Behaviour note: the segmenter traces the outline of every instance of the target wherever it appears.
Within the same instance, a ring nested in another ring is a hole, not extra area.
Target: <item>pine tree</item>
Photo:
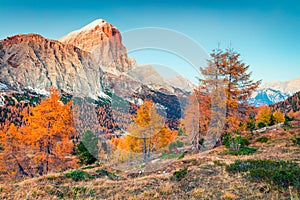
[[[83,135],[80,142],[77,146],[79,161],[80,159],[80,164],[86,164],[86,165],[95,163],[97,160],[99,148],[98,145],[98,138],[92,131],[88,130],[83,134]]]

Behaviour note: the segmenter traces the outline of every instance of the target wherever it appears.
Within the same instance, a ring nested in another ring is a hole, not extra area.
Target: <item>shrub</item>
[[[103,169],[96,170],[97,174],[98,172],[97,177],[101,177],[105,176],[112,180],[119,180],[120,178],[119,176],[114,173],[108,171],[104,169]]]
[[[187,172],[187,168],[185,168],[178,171],[175,171],[173,174],[172,178],[177,181],[179,181],[186,176],[188,171]]]
[[[231,144],[231,149],[235,150],[239,150],[240,148],[244,148],[244,147],[249,145],[249,141],[243,136],[237,135],[232,139]]]
[[[266,127],[266,124],[263,122],[259,122],[257,126],[259,127],[257,128],[262,128]]]
[[[256,142],[265,143],[269,140],[269,138],[264,136],[261,137],[256,139]]]
[[[95,168],[95,166],[89,165],[90,166],[86,166],[81,168],[82,170],[91,169]]]
[[[300,138],[291,138],[290,140],[296,145],[300,145]]]
[[[185,131],[184,128],[180,127],[177,132],[177,135],[180,136],[184,135]]]
[[[218,160],[215,160],[213,161],[214,165],[218,166],[222,166],[226,165]]]
[[[169,150],[170,152],[173,151],[174,146],[175,148],[179,148],[184,146],[184,143],[178,140],[174,142],[171,142],[169,145]]]
[[[199,139],[199,145],[202,146],[204,142],[204,138],[200,138],[202,139]]]
[[[96,155],[97,157],[98,151],[98,139],[96,135],[91,131],[90,132],[89,130],[85,132],[79,144],[77,145],[78,157],[80,161],[80,162],[78,163],[87,165],[95,163],[97,160]]]
[[[177,158],[181,155],[180,154],[172,153],[168,154],[164,154],[159,158],[162,159],[168,159]]]
[[[231,133],[225,133],[222,140],[222,142],[228,149],[230,146],[230,142],[232,138],[231,135]]]
[[[284,118],[285,118],[284,122],[288,122],[293,121],[294,118],[292,117],[287,116],[289,115],[285,115]]]
[[[185,157],[185,152],[183,152],[179,155],[178,159],[181,159]]]
[[[64,175],[68,178],[72,178],[75,181],[79,181],[86,180],[94,178],[86,172],[77,170],[70,172]]]
[[[257,148],[245,147],[241,147],[241,148],[237,150],[233,150],[229,149],[230,150],[226,151],[226,154],[229,154],[237,156],[238,155],[248,155],[253,153],[257,151]]]
[[[252,121],[248,121],[247,124],[247,129],[251,131],[252,134],[254,129],[255,131],[255,123],[252,118],[248,118]]]
[[[276,186],[282,189],[287,189],[290,185],[300,190],[300,168],[298,164],[290,161],[281,161],[259,160],[250,160],[242,161],[236,160],[235,163],[226,166],[226,170],[230,173],[235,173],[244,172],[247,177],[254,181],[264,181],[268,183]]]
[[[73,188],[71,192],[76,196],[81,194],[85,194],[87,192],[87,188],[83,186],[77,186],[73,187]]]
[[[50,181],[57,179],[56,178],[56,177],[52,175],[48,175],[47,177],[46,175],[46,179]]]
[[[249,141],[246,137],[239,135],[238,131],[234,137],[232,137],[231,133],[226,133],[223,137],[222,143],[228,148],[232,150],[239,150],[239,149],[244,147],[248,145],[249,145]]]

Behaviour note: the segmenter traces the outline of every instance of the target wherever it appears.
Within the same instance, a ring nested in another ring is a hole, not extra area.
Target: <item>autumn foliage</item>
[[[191,141],[196,151],[200,151],[200,144],[199,144],[201,140],[206,135],[211,117],[211,99],[208,92],[203,88],[198,88],[200,89],[195,89],[193,93],[188,97],[188,101],[184,114],[184,119],[182,120],[187,133],[188,133],[189,137],[188,136],[189,141]]]
[[[270,124],[271,116],[271,108],[269,106],[265,105],[264,105],[260,107],[257,114],[256,119],[257,123],[262,122],[266,124],[266,125]]]
[[[20,126],[16,126],[13,122],[6,121],[4,127],[0,132],[1,144],[2,150],[0,154],[1,158],[1,166],[7,173],[16,177],[29,176],[27,175],[34,176],[37,174],[41,175],[67,167],[72,163],[67,161],[67,155],[71,153],[73,149],[72,137],[74,137],[76,133],[71,110],[71,102],[64,104],[60,101],[59,92],[55,89],[50,89],[51,95],[41,101],[41,103],[36,106],[28,107],[21,112],[22,122]]]
[[[176,135],[176,131],[172,131],[165,125],[163,117],[158,114],[154,105],[152,101],[146,100],[140,107],[137,111],[136,117],[133,117],[133,123],[131,123],[128,129],[128,133],[124,136],[118,139],[113,138],[112,142],[118,148],[127,152],[132,152],[143,153],[143,158],[146,163],[151,156],[151,153],[156,150],[158,150],[165,147],[174,139]]]
[[[277,110],[272,113],[271,107],[267,105],[264,105],[258,108],[258,112],[256,116],[256,122],[259,123],[264,123],[266,125],[274,125],[285,121],[285,118],[283,113],[279,110]]]
[[[257,89],[261,81],[255,81],[251,79],[251,72],[248,72],[250,66],[243,63],[240,58],[240,54],[236,52],[232,49],[225,50],[215,49],[211,54],[211,58],[208,62],[208,66],[205,68],[201,68],[201,71],[205,78],[200,80],[203,84],[209,87],[213,87],[215,91],[216,90],[220,90],[220,87],[224,87],[225,93],[223,97],[226,101],[226,109],[225,113],[226,121],[224,128],[224,132],[234,132],[243,130],[242,123],[245,122],[248,117],[251,106],[249,105],[247,100],[251,97],[253,91]]]

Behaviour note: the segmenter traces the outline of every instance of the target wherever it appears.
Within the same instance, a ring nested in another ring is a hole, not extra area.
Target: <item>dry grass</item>
[[[50,174],[46,176],[27,180],[18,183],[0,184],[0,199],[41,199],[45,200],[50,199],[173,199],[277,199],[299,199],[300,195],[298,191],[291,187],[285,191],[279,191],[266,183],[258,182],[251,182],[245,178],[240,174],[228,174],[224,165],[232,163],[237,159],[243,160],[252,159],[289,160],[300,163],[300,148],[294,145],[289,139],[293,136],[300,136],[300,129],[295,128],[290,130],[286,131],[280,129],[275,131],[271,130],[254,137],[250,146],[258,147],[258,151],[251,155],[243,156],[238,156],[226,155],[222,146],[209,151],[187,156],[181,160],[171,159],[169,164],[164,167],[165,173],[159,173],[156,171],[133,178],[126,173],[116,173],[121,177],[120,180],[110,180],[105,177],[97,178],[86,181],[75,182],[68,178],[62,173],[58,174]],[[174,172],[185,168],[189,169],[187,175],[179,181],[173,180],[172,177]],[[266,136],[270,140],[266,143],[255,143],[254,141],[260,136]],[[92,175],[96,174],[97,168],[84,170]]]

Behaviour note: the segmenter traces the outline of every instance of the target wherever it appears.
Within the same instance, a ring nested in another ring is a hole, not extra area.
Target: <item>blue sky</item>
[[[85,25],[98,18],[103,18],[117,27],[122,32],[136,28],[149,27],[160,27],[175,30],[184,34],[193,39],[205,49],[208,53],[220,44],[222,48],[227,48],[229,44],[241,54],[241,58],[249,65],[255,79],[263,79],[263,81],[280,80],[289,80],[300,76],[300,3],[296,0],[278,0],[226,1],[217,0],[205,1],[160,1],[156,0],[148,1],[98,1],[94,0],[90,1],[75,0],[69,1],[39,1],[31,0],[27,1],[5,0],[0,0],[0,39],[20,33],[38,33],[48,38],[57,39],[68,33]],[[156,63],[173,68],[185,76],[192,77],[196,74],[188,63],[176,56],[157,51],[147,50],[143,52],[134,52],[129,55],[135,57],[139,63]]]

